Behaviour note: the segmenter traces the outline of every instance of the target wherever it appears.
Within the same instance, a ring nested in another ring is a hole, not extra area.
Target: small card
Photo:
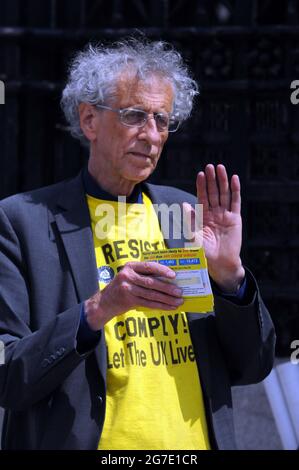
[[[178,307],[176,311],[181,312],[187,312],[206,313],[212,311],[214,307],[214,301],[207,268],[207,263],[203,248],[178,248],[174,249],[162,250],[142,253],[142,261],[153,261],[167,266],[176,272],[176,277],[172,280],[161,278],[164,281],[173,283],[182,289],[183,293],[184,303]],[[143,307],[138,310],[150,310]]]

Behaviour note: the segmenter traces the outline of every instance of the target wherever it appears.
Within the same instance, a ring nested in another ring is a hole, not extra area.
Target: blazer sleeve
[[[0,366],[0,406],[16,410],[22,410],[51,394],[89,353],[81,355],[76,351],[76,337],[80,320],[81,304],[74,305],[74,307],[59,313],[50,321],[34,331],[30,329],[31,318],[30,311],[29,281],[26,275],[27,270],[20,242],[8,218],[0,206],[0,339],[4,344],[5,363]]]
[[[239,305],[220,295],[215,295],[215,316],[217,336],[229,371],[232,385],[243,385],[260,382],[269,374],[272,368],[275,355],[275,342],[276,338],[273,324],[269,313],[262,300],[256,280],[250,271],[246,268],[247,289],[248,291],[246,295],[247,301],[244,305]]]

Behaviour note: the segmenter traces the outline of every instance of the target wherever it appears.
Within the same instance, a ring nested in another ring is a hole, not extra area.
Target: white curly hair
[[[168,43],[161,41],[151,41],[131,38],[113,44],[109,47],[102,45],[96,45],[88,44],[83,51],[79,52],[70,63],[68,80],[62,94],[61,105],[72,136],[79,139],[84,144],[89,144],[80,127],[78,107],[81,102],[87,102],[93,104],[104,104],[113,97],[119,77],[126,70],[133,70],[138,79],[145,80],[151,76],[156,75],[167,80],[173,85],[174,99],[172,114],[181,121],[187,120],[191,113],[194,96],[198,94],[198,85],[191,77],[187,67],[184,63],[181,54]]]

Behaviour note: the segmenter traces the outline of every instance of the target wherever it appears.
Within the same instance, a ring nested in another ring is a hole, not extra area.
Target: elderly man
[[[187,212],[193,213],[196,197],[176,189],[144,183],[157,166],[166,139],[190,114],[197,86],[188,74],[180,55],[163,43],[128,40],[108,48],[89,46],[72,61],[68,83],[63,91],[62,106],[73,136],[90,145],[89,165],[75,179],[3,200],[0,204],[0,338],[5,343],[5,363],[0,366],[0,405],[6,409],[2,446],[7,449],[235,449],[232,413],[231,386],[261,381],[272,370],[274,334],[270,317],[261,299],[254,277],[243,267],[240,257],[241,241],[240,182],[235,174],[229,182],[224,165],[209,165],[196,176],[198,197],[203,206],[203,241],[214,294],[215,311],[209,314],[178,312],[183,301],[181,291],[173,282],[174,272],[163,264],[141,261],[142,249],[151,250],[184,246],[184,240],[165,235],[153,207],[154,203],[183,204]],[[119,204],[144,208],[141,222],[118,238],[109,229],[105,237],[97,236],[98,211],[105,203],[115,207],[118,195],[127,198]],[[137,227],[150,226],[146,241]],[[171,347],[172,362],[164,349]]]

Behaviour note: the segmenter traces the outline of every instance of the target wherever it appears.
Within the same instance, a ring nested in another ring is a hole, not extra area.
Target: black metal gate
[[[0,0],[0,77],[6,88],[5,105],[0,105],[0,197],[45,185],[75,174],[81,166],[86,156],[83,149],[65,133],[59,101],[68,59],[74,51],[90,40],[106,41],[128,35],[138,29],[155,39],[169,40],[177,46],[188,60],[195,76],[201,82],[201,95],[192,118],[177,135],[171,137],[154,178],[158,182],[174,185],[194,192],[195,173],[208,162],[226,164],[230,172],[239,173],[243,187],[244,244],[243,257],[259,278],[264,296],[277,326],[279,336],[277,354],[290,355],[290,341],[299,338],[299,134],[299,107],[290,103],[290,83],[299,77],[299,0],[293,0],[168,0],[109,0]]]

